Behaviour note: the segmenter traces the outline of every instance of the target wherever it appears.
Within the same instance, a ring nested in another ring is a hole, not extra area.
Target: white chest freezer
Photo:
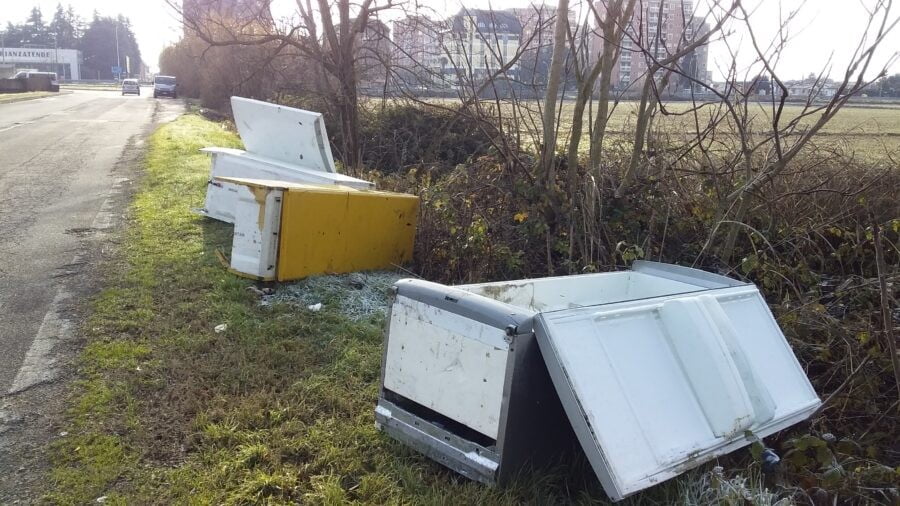
[[[539,468],[566,452],[566,436],[573,432],[609,497],[615,501],[807,418],[821,403],[756,286],[694,269],[650,262],[636,262],[630,271],[450,287],[415,279],[397,282],[387,327],[381,391],[375,419],[382,430],[466,476],[489,484],[502,483],[526,467]]]
[[[318,113],[240,97],[232,97],[231,102],[235,123],[246,150],[228,148],[210,147],[200,150],[212,155],[211,170],[204,208],[199,211],[209,217],[234,224],[239,189],[234,184],[216,179],[223,177],[260,179],[324,185],[340,185],[363,190],[375,189],[374,183],[338,173],[335,167],[322,116]]]

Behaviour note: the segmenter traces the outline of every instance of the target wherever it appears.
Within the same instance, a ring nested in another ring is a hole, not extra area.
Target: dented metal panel
[[[412,258],[418,215],[418,196],[388,192],[359,190],[337,186],[288,186],[282,208],[282,221],[280,237],[278,279],[282,281],[302,278],[314,274],[351,272],[364,270],[387,269],[409,262]]]
[[[324,172],[336,172],[332,154],[326,133],[322,114],[241,97],[231,97],[231,104],[236,126],[247,151],[259,156]]]
[[[428,408],[451,418],[493,439],[497,439],[508,353],[505,331],[405,297],[399,296],[395,302],[391,314],[391,345],[387,351],[384,387]]]
[[[750,286],[706,290],[700,295],[677,295],[541,314],[536,317],[536,334],[548,369],[579,440],[609,496],[617,500],[751,442],[808,416],[820,402],[755,287]]]
[[[408,279],[397,282],[387,322],[382,373],[382,388],[375,414],[376,423],[380,429],[466,477],[489,484],[508,483],[524,469],[541,469],[556,462],[575,447],[576,442],[550,380],[531,330],[534,313],[455,288],[425,281]],[[454,319],[450,334],[454,336],[454,348],[481,349],[491,345],[490,357],[475,356],[461,360],[466,371],[455,367],[447,371],[438,369],[446,360],[431,352],[436,341],[432,336],[448,330],[434,325],[436,319]],[[451,403],[460,384],[473,395],[460,409]],[[408,344],[420,336],[430,352],[406,354]],[[410,382],[422,379],[435,372],[444,378],[413,389],[407,388]],[[417,320],[415,332],[403,323],[408,317]],[[440,402],[431,401],[429,392],[442,391]],[[478,328],[480,333],[463,333],[466,328]],[[485,404],[485,413],[478,413],[475,406]],[[487,385],[478,391],[478,380]],[[469,335],[479,335],[474,343]],[[485,374],[492,376],[484,383]]]

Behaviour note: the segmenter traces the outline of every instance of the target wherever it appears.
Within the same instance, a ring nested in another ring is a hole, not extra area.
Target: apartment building
[[[556,10],[554,6],[546,4],[532,4],[527,7],[515,8],[510,9],[518,18],[522,26],[520,71],[518,76],[521,81],[531,85],[542,86],[546,84],[552,57],[553,42],[557,21]],[[574,47],[567,43],[567,49],[571,52],[570,57],[577,52],[587,48],[584,30],[578,24],[578,19],[575,11],[570,10],[567,15],[569,28],[576,36]],[[567,79],[575,76],[566,76]]]
[[[552,56],[553,40],[557,19],[555,6],[546,4],[531,4],[527,6],[496,11],[464,8],[447,20],[436,20],[423,16],[415,15],[393,22],[394,53],[392,59],[397,75],[407,84],[435,85],[440,84],[455,84],[463,80],[478,80],[491,76],[504,66],[509,66],[504,76],[518,83],[539,88],[546,84]],[[591,43],[588,31],[580,25],[576,12],[567,12],[568,23],[577,37],[574,46],[567,44],[568,50],[584,59],[589,58]],[[566,75],[567,80],[575,77]]]
[[[394,22],[394,63],[398,68],[407,70],[406,74],[420,78],[426,77],[430,83],[456,84],[460,81],[483,79],[493,74],[513,60],[518,52],[522,35],[522,25],[512,10],[497,11],[463,8],[455,15],[446,20],[433,20],[424,16],[412,16]],[[506,70],[506,76],[515,77],[521,68],[517,61]]]
[[[449,57],[454,68],[466,73],[470,77],[476,80],[490,76],[513,60],[519,49],[522,33],[522,26],[514,12],[508,10],[496,11],[480,9],[463,9],[451,19],[448,46]],[[516,63],[506,70],[506,75],[516,77],[520,66]]]
[[[622,41],[620,55],[611,72],[611,82],[616,90],[622,92],[638,91],[647,75],[649,63],[666,59],[686,44],[709,32],[709,25],[694,15],[692,0],[638,0]],[[683,71],[695,79],[708,83],[710,77],[707,69],[708,48],[704,45],[681,59],[678,63]],[[668,92],[681,93],[699,88],[690,79],[675,75],[670,79]],[[594,58],[599,58],[604,44],[600,29],[596,24],[592,36],[591,52]],[[608,14],[608,0],[599,0],[594,4],[598,15],[604,20]]]
[[[354,48],[355,52],[355,63],[360,84],[364,86],[383,84],[387,78],[388,70],[391,64],[391,51],[390,28],[384,23],[377,19],[367,19],[364,29],[354,34],[355,38]],[[351,26],[357,21],[354,17],[351,21]]]
[[[705,44],[700,46],[694,51],[686,56],[682,61],[682,67],[689,76],[707,85],[712,84],[712,72],[708,69],[709,49],[709,45]],[[691,17],[690,36],[687,40],[695,40],[708,34],[711,28],[709,24],[703,18],[696,16]],[[677,81],[680,90],[693,90],[696,92],[706,91],[706,88],[689,79],[680,76]]]
[[[530,4],[529,6],[509,9],[518,19],[522,27],[522,43],[530,48],[535,47],[552,47],[557,17],[555,7],[547,4]],[[575,11],[570,11],[567,16],[569,25],[573,27],[577,25],[578,21]]]
[[[411,84],[430,82],[434,76],[441,76],[449,63],[449,59],[443,46],[443,41],[445,34],[450,32],[447,23],[431,19],[425,16],[413,15],[393,22],[393,49],[392,60],[395,71],[402,81]]]

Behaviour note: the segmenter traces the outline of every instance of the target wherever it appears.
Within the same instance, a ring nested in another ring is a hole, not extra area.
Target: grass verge
[[[229,245],[231,227],[197,217],[189,211],[202,203],[209,161],[197,148],[210,145],[238,146],[238,138],[217,124],[189,114],[160,128],[150,139],[145,179],[131,209],[131,223],[123,238],[120,259],[108,269],[107,288],[93,301],[93,313],[83,327],[89,341],[80,358],[80,379],[73,390],[67,432],[53,447],[53,468],[47,502],[84,505],[104,495],[106,504],[368,503],[373,504],[421,503],[464,504],[601,502],[605,497],[584,461],[537,476],[526,476],[509,488],[498,491],[464,479],[381,435],[374,427],[373,408],[377,394],[382,344],[381,315],[354,322],[326,304],[321,312],[302,311],[281,302],[264,308],[247,288],[250,282],[231,276],[216,262],[214,251]],[[721,489],[739,496],[759,490],[758,481],[728,481],[719,474],[694,472],[629,501],[635,503],[708,502],[710,491]],[[214,333],[215,325],[228,323],[226,332]]]
[[[77,84],[61,84],[61,89],[70,90],[99,91],[121,91],[121,86],[113,84],[91,84],[79,83]]]

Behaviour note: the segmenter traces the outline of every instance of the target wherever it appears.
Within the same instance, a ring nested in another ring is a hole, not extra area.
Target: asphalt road
[[[34,424],[50,426],[52,421],[41,411],[48,397],[59,393],[39,394],[41,385],[51,384],[71,367],[63,351],[77,326],[76,307],[92,293],[84,288],[96,285],[99,251],[109,247],[105,238],[120,220],[127,201],[127,189],[136,177],[141,145],[156,123],[175,117],[184,108],[180,100],[154,100],[146,88],[139,97],[104,91],[77,91],[52,97],[0,105],[0,455],[0,475],[25,469],[29,462],[8,460],[16,455],[1,450],[25,449],[14,433],[31,433],[30,439],[42,439]],[[10,499],[9,482],[0,479],[0,498]],[[24,446],[39,448],[42,441],[32,441]]]

